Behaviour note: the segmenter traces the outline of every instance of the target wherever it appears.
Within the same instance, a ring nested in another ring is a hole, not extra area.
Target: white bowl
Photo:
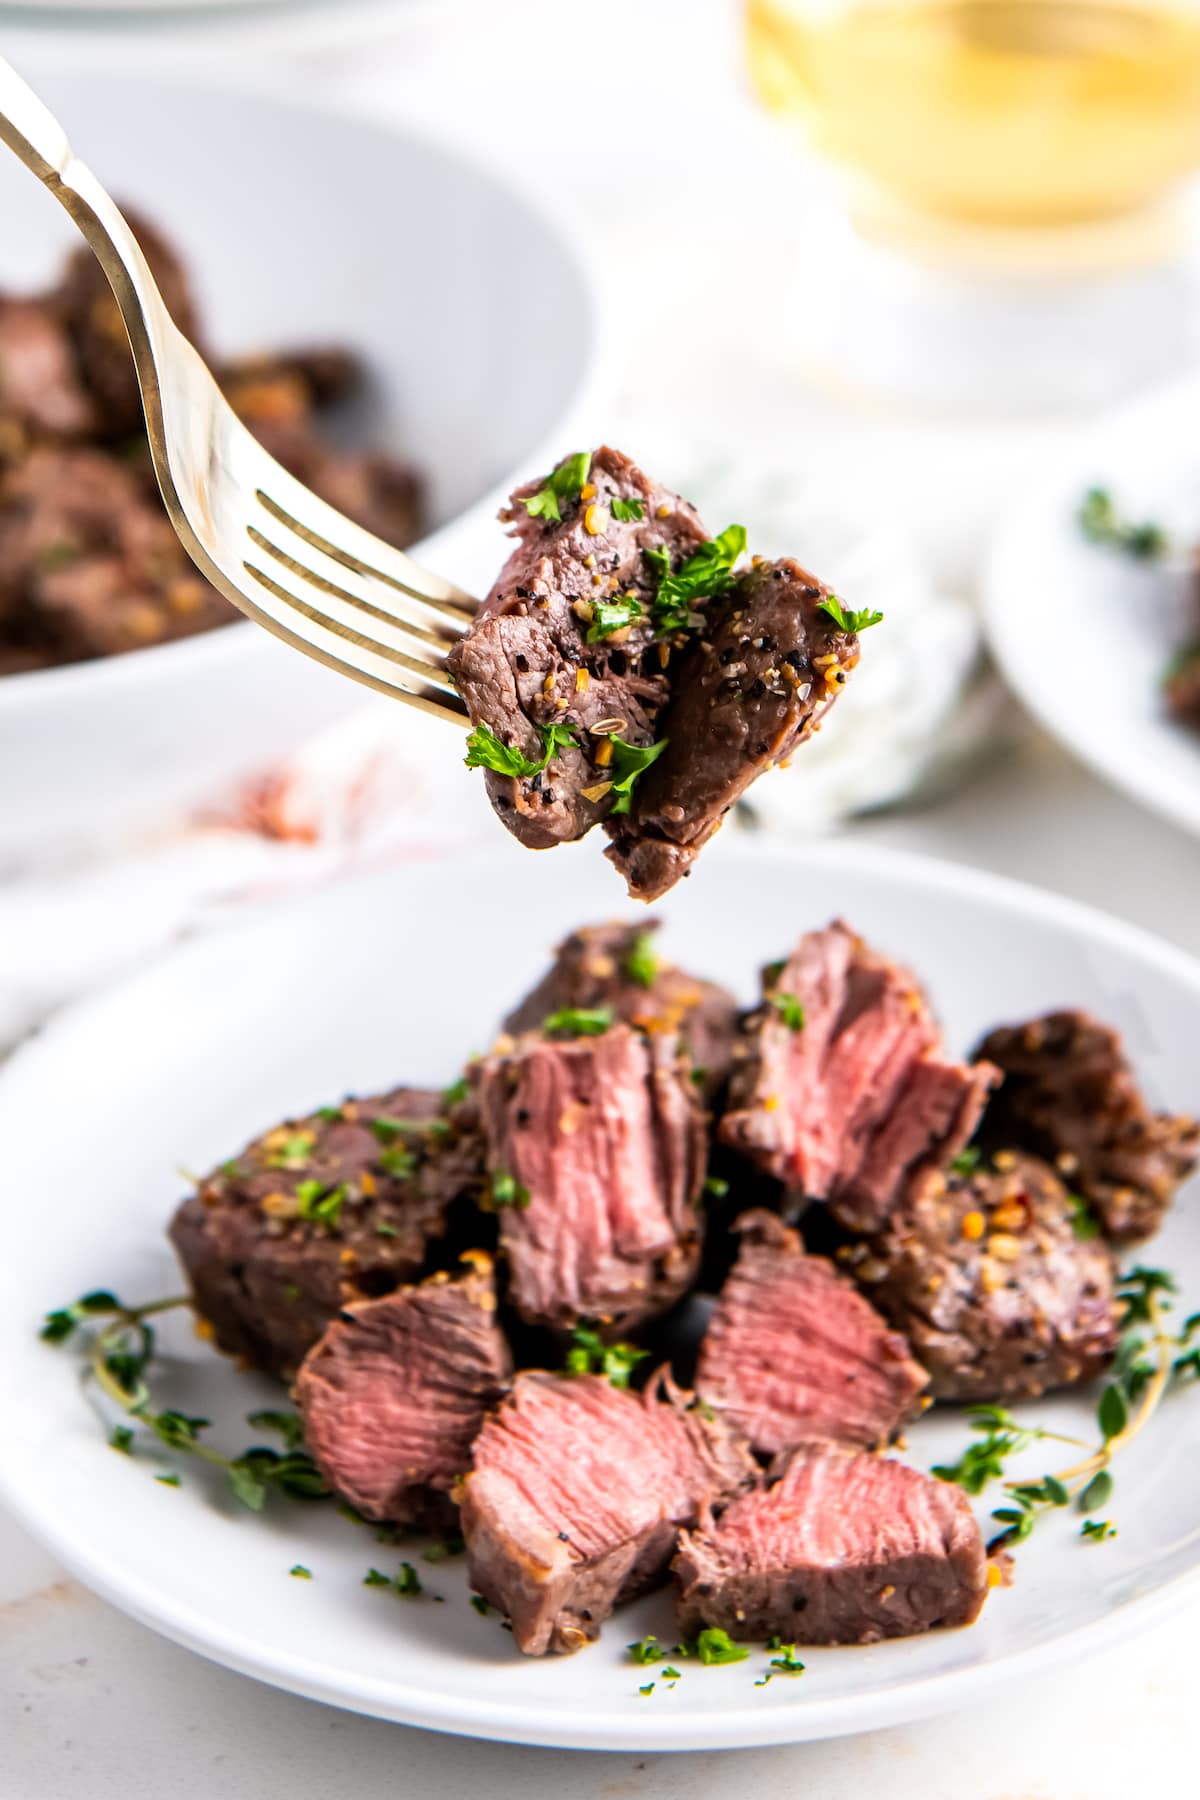
[[[991,1594],[978,1625],[859,1649],[803,1650],[807,1674],[758,1688],[767,1654],[724,1668],[687,1663],[675,1689],[629,1661],[624,1646],[648,1632],[674,1643],[669,1596],[655,1593],[614,1617],[597,1645],[572,1658],[522,1659],[497,1621],[469,1609],[462,1563],[424,1564],[417,1545],[390,1549],[328,1508],[273,1506],[260,1518],[243,1512],[193,1463],[175,1491],[152,1479],[171,1465],[143,1441],[133,1459],[112,1453],[72,1354],[37,1341],[39,1314],[100,1286],[137,1301],[178,1290],[179,1275],[162,1230],[185,1185],[177,1168],[211,1168],[260,1128],[352,1090],[448,1080],[545,964],[549,944],[588,918],[645,915],[615,895],[590,844],[536,857],[508,840],[491,857],[415,861],[365,881],[337,884],[179,947],[128,982],[63,1013],[0,1070],[0,1190],[8,1199],[0,1274],[0,1363],[6,1382],[0,1497],[78,1578],[137,1618],[218,1662],[299,1693],[406,1723],[496,1739],[604,1750],[702,1749],[788,1742],[880,1728],[953,1707],[988,1706],[1010,1678],[1035,1676],[1163,1617],[1200,1586],[1200,1514],[1194,1488],[1200,1449],[1200,1390],[1184,1386],[1117,1460],[1112,1541],[1084,1542],[1077,1511],[1055,1513],[1017,1550],[1014,1587]],[[837,845],[802,854],[735,851],[722,842],[662,905],[667,954],[751,997],[758,964],[837,912],[921,974],[954,1048],[965,1051],[988,1026],[1065,1003],[1090,1007],[1121,1030],[1152,1103],[1178,1109],[1196,1105],[1200,965],[1137,930],[1065,900],[965,869]],[[243,1415],[280,1402],[281,1389],[213,1354],[179,1315],[168,1316],[153,1386],[160,1402],[212,1420],[213,1444],[235,1450],[254,1440]],[[1176,1321],[1200,1307],[1199,1183],[1191,1183],[1142,1260],[1176,1272]],[[922,1466],[956,1459],[971,1437],[960,1409],[938,1406],[909,1432],[909,1456]],[[1094,1443],[1096,1390],[1017,1407],[1020,1419]],[[442,1606],[364,1589],[367,1565],[390,1569],[408,1555]],[[1063,1465],[1036,1442],[1008,1470],[1025,1481]],[[981,1520],[1004,1500],[993,1486],[979,1500]],[[312,1570],[311,1583],[287,1579],[296,1562]]]
[[[260,93],[141,78],[38,72],[28,71],[102,181],[176,236],[193,269],[213,343],[225,352],[317,341],[346,344],[368,362],[372,395],[367,422],[374,442],[412,455],[429,476],[434,531],[416,554],[472,588],[487,582],[505,553],[494,510],[509,486],[570,446],[594,378],[597,324],[585,267],[560,226],[494,174],[426,139]],[[83,847],[162,820],[359,704],[363,691],[241,623],[195,639],[95,662],[0,679],[0,866],[40,853]],[[0,158],[0,290],[44,283],[74,239],[66,216],[14,158]]]

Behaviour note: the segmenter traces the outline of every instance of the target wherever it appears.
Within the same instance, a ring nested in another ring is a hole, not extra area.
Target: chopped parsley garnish
[[[290,1568],[289,1573],[294,1578],[306,1580],[312,1580],[311,1570],[304,1565],[297,1563]]]
[[[595,1373],[606,1378],[615,1388],[624,1389],[629,1387],[631,1376],[636,1366],[648,1356],[649,1352],[628,1343],[605,1344],[597,1331],[581,1326],[574,1330],[571,1348],[567,1351],[565,1368],[568,1375]]]
[[[394,1238],[400,1235],[398,1228],[390,1221],[379,1219],[374,1223],[374,1231],[377,1236]]]
[[[1088,1519],[1083,1522],[1080,1535],[1086,1540],[1102,1541],[1117,1536],[1116,1527],[1106,1520]]]
[[[630,745],[615,735],[610,735],[609,740],[613,747],[611,767],[613,771],[611,787],[617,797],[611,809],[614,814],[624,814],[630,811],[633,785],[649,766],[654,763],[667,747],[667,738],[645,747]]]
[[[715,1199],[725,1198],[729,1192],[730,1184],[726,1178],[710,1175],[705,1180],[702,1192],[704,1197]]]
[[[1071,1211],[1071,1223],[1074,1236],[1081,1240],[1095,1239],[1100,1233],[1100,1223],[1085,1198],[1071,1191],[1067,1196]]]
[[[779,1014],[785,1026],[793,1033],[798,1033],[804,1029],[806,1018],[805,1009],[801,1001],[792,993],[777,991],[769,995],[770,1003]]]
[[[449,1107],[459,1104],[467,1098],[469,1091],[469,1083],[465,1075],[460,1077],[442,1091],[441,1097],[443,1104]]]
[[[611,501],[610,508],[612,517],[619,522],[632,522],[644,520],[644,504],[640,498],[632,497],[627,499],[616,495]]]
[[[328,1190],[322,1181],[311,1179],[298,1183],[296,1195],[300,1217],[333,1230],[339,1225],[342,1206],[347,1197],[348,1191],[346,1184],[340,1184]]]
[[[715,539],[703,543],[675,572],[671,571],[670,551],[661,545],[643,553],[659,581],[652,605],[655,628],[661,636],[688,627],[697,603],[721,594],[729,586],[734,566],[746,547],[746,532],[743,526],[732,524]]]
[[[372,1566],[363,1579],[363,1585],[371,1587],[391,1587],[391,1577]]]
[[[652,935],[646,931],[635,936],[624,959],[623,971],[627,978],[639,986],[648,989],[652,987],[658,973],[658,959],[654,951]]]
[[[373,1567],[369,1569],[363,1581],[363,1585],[374,1587],[385,1587],[402,1597],[418,1597],[424,1592],[422,1585],[415,1569],[411,1563],[406,1561],[401,1563],[395,1575],[390,1576]]]
[[[592,602],[592,618],[586,636],[586,643],[596,643],[631,625],[642,616],[644,610],[640,601],[636,596],[631,594],[604,601]]]
[[[668,1680],[672,1682],[678,1681],[681,1675],[680,1671],[672,1666],[666,1666],[661,1671],[661,1675],[664,1680]]]
[[[468,736],[465,764],[468,768],[481,767],[515,778],[532,778],[545,770],[559,748],[578,742],[572,729],[557,722],[535,726],[543,740],[543,754],[539,760],[531,760],[515,747],[507,745],[486,725],[476,726]]]
[[[267,1160],[269,1166],[275,1168],[288,1168],[303,1167],[308,1161],[315,1143],[315,1136],[312,1131],[304,1130],[287,1136],[281,1145],[271,1153]]]
[[[1150,560],[1162,555],[1168,546],[1167,534],[1159,525],[1149,522],[1132,523],[1121,518],[1110,491],[1095,486],[1087,491],[1080,505],[1077,518],[1081,532],[1089,542],[1127,554],[1136,560]]]
[[[693,1644],[688,1643],[678,1647],[687,1654],[694,1654],[703,1665],[718,1665],[739,1662],[749,1658],[750,1652],[746,1646],[735,1643],[723,1628],[706,1628],[700,1632]]]
[[[490,1605],[482,1595],[476,1593],[470,1596],[470,1605],[482,1616],[487,1616],[490,1612]]]
[[[461,1534],[454,1533],[430,1546],[423,1554],[423,1560],[432,1564],[443,1562],[463,1554],[465,1550],[465,1540]]]
[[[514,1206],[522,1210],[529,1206],[531,1199],[529,1189],[517,1180],[509,1171],[497,1170],[492,1173],[490,1197],[493,1207]]]
[[[601,1035],[612,1027],[614,1017],[613,1010],[609,1005],[595,1008],[563,1008],[546,1016],[543,1021],[543,1029],[546,1034],[572,1037]]]
[[[132,1428],[125,1426],[116,1426],[110,1436],[109,1443],[112,1448],[124,1454],[132,1454],[132,1446],[134,1438],[134,1432]]]
[[[568,457],[558,464],[544,486],[536,493],[522,502],[531,517],[539,517],[549,521],[561,521],[560,503],[568,503],[579,499],[581,490],[587,481],[591,462],[591,452],[583,451]]]
[[[781,1644],[773,1647],[777,1647],[782,1651],[781,1655],[771,1659],[770,1666],[772,1670],[789,1675],[799,1675],[805,1671],[805,1664],[795,1656],[796,1644]]]
[[[840,629],[848,633],[859,633],[883,621],[884,616],[881,612],[867,609],[860,610],[846,609],[838,596],[830,594],[819,603],[818,609],[826,613]]]
[[[969,1146],[950,1160],[949,1166],[950,1172],[961,1177],[966,1177],[975,1173],[979,1166],[982,1158],[982,1153],[977,1147]]]
[[[386,1173],[396,1179],[408,1179],[416,1172],[418,1160],[415,1154],[405,1146],[398,1145],[380,1151],[376,1159],[379,1167]]]
[[[639,1665],[647,1665],[662,1661],[667,1652],[659,1643],[655,1635],[650,1634],[642,1639],[628,1645],[627,1649],[631,1660]]]
[[[343,1116],[343,1110],[341,1106],[324,1106],[317,1109],[316,1117],[323,1122],[328,1123],[340,1121]]]
[[[182,1487],[181,1479],[178,1473],[171,1473],[167,1474],[157,1474],[154,1479],[162,1485],[175,1488]]]
[[[640,1696],[648,1696],[654,1692],[655,1684],[653,1681],[639,1687],[638,1691]]]
[[[382,1117],[374,1117],[369,1122],[370,1130],[379,1142],[386,1145],[392,1143],[409,1128],[406,1122]]]

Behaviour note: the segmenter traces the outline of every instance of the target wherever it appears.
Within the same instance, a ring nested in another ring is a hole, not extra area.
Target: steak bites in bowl
[[[583,1649],[621,1603],[674,1581],[681,1657],[739,1661],[739,1640],[775,1639],[792,1674],[796,1645],[863,1644],[971,1623],[1008,1568],[994,1559],[1027,1534],[1038,1508],[1089,1504],[1113,1454],[1139,1425],[1127,1410],[1163,1393],[1136,1335],[1168,1277],[1142,1268],[1118,1273],[1122,1245],[1156,1227],[1200,1153],[1195,1121],[1150,1110],[1116,1035],[1086,1014],[1061,1012],[989,1031],[976,1062],[956,1062],[917,978],[840,921],[809,933],[764,972],[762,999],[741,1011],[728,991],[664,960],[651,922],[581,927],[450,1089],[404,1086],[323,1108],[272,1127],[198,1184],[170,1226],[203,1334],[244,1362],[290,1383],[298,1409],[287,1457],[252,1450],[238,1481],[293,1480],[392,1533],[432,1529],[463,1550],[479,1610],[499,1609],[518,1649],[530,1656]],[[1014,1420],[1005,1408],[1104,1378],[1099,1448],[1037,1484],[1010,1482],[989,1543],[971,1505],[1015,1444],[1056,1435]],[[903,1433],[929,1410],[959,1402],[986,1436],[955,1465],[910,1466]],[[124,1390],[121,1358],[105,1366],[107,1393],[176,1448],[189,1448],[187,1415],[148,1413],[148,1389]],[[56,1338],[113,1298],[100,1292],[49,1322]],[[644,1640],[634,1660],[656,1660],[656,1640]]]
[[[744,562],[746,531],[736,524],[710,539],[691,505],[644,474],[622,453],[604,446],[566,458],[547,478],[518,488],[502,515],[518,542],[470,629],[449,655],[448,666],[473,722],[467,765],[483,767],[491,804],[506,827],[526,846],[541,850],[581,837],[600,822],[612,841],[607,853],[637,899],[654,900],[685,874],[757,775],[783,762],[816,729],[859,658],[858,634],[882,615],[848,612],[835,594],[793,560]]]

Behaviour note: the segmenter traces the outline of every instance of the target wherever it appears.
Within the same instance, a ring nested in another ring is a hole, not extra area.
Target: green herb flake
[[[1085,1241],[1097,1238],[1100,1234],[1101,1227],[1098,1219],[1085,1198],[1070,1191],[1067,1196],[1071,1212],[1071,1224],[1074,1238]]]
[[[1093,487],[1086,492],[1077,512],[1077,522],[1083,536],[1093,544],[1125,554],[1136,560],[1152,560],[1163,555],[1170,541],[1162,527],[1149,521],[1131,522],[1122,517],[1110,492],[1102,487]]]
[[[640,1696],[648,1696],[653,1693],[656,1684],[653,1681],[645,1685],[639,1687],[638,1692]]]
[[[805,1663],[796,1657],[796,1644],[784,1644],[777,1645],[782,1654],[771,1659],[771,1669],[786,1675],[799,1675],[805,1672]]]
[[[397,1145],[390,1148],[381,1150],[375,1159],[379,1168],[394,1179],[407,1180],[416,1173],[418,1165],[418,1157],[404,1145]]]
[[[651,989],[658,974],[658,959],[654,951],[652,933],[642,931],[634,937],[623,960],[623,972],[630,981],[645,989]]]
[[[715,539],[705,542],[672,574],[670,566],[670,552],[661,545],[644,553],[658,584],[652,606],[654,624],[660,636],[689,627],[698,603],[722,594],[730,584],[734,566],[747,547],[745,527],[732,524]]]
[[[363,1585],[374,1588],[383,1587],[391,1588],[392,1584],[392,1578],[376,1568],[370,1567],[363,1579]]]
[[[126,1455],[131,1455],[134,1438],[134,1432],[132,1428],[125,1426],[117,1426],[113,1430],[109,1439],[110,1447]]]
[[[289,1573],[293,1578],[307,1580],[312,1580],[312,1575],[311,1570],[302,1564],[297,1563],[290,1568]]]
[[[666,1681],[677,1682],[681,1677],[681,1672],[672,1666],[666,1666],[661,1671],[661,1677]]]
[[[526,1210],[531,1202],[530,1190],[509,1171],[497,1170],[492,1173],[490,1188],[490,1200],[493,1208],[513,1206],[520,1210]]]
[[[153,1478],[160,1484],[169,1487],[178,1488],[182,1485],[180,1477],[178,1473],[170,1473],[168,1474],[158,1474]]]
[[[266,1409],[246,1414],[246,1422],[255,1429],[275,1432],[282,1437],[288,1449],[300,1449],[303,1445],[303,1427],[299,1416],[294,1412]]]
[[[491,1609],[489,1604],[483,1596],[479,1594],[472,1594],[470,1597],[470,1605],[482,1616],[488,1616]]]
[[[750,1652],[746,1646],[735,1643],[722,1628],[706,1628],[699,1633],[695,1641],[695,1653],[703,1665],[719,1665],[739,1662],[749,1658]]]
[[[591,602],[592,614],[586,637],[587,644],[599,642],[632,625],[643,616],[643,606],[633,593],[607,600],[598,600]]]
[[[1108,1470],[1102,1469],[1095,1474],[1078,1495],[1077,1502],[1080,1512],[1094,1512],[1106,1504],[1114,1489],[1114,1479]]]
[[[449,1108],[455,1106],[466,1100],[470,1091],[467,1077],[463,1075],[443,1090],[441,1096],[442,1103]]]
[[[974,1174],[979,1167],[982,1159],[982,1153],[977,1147],[969,1146],[950,1160],[949,1167],[951,1173],[960,1177],[968,1177]]]
[[[377,1219],[374,1224],[374,1231],[377,1236],[388,1238],[397,1238],[400,1234],[398,1229],[392,1222],[382,1219]]]
[[[819,603],[818,610],[822,611],[843,631],[855,635],[882,622],[884,617],[881,612],[867,609],[860,610],[846,609],[837,595],[830,594]]]
[[[650,1634],[626,1646],[630,1659],[637,1664],[644,1665],[652,1664],[663,1660],[666,1653],[654,1634]]]
[[[645,516],[643,500],[635,497],[625,498],[619,496],[614,496],[610,505],[610,511],[613,518],[619,522],[641,522]]]
[[[804,1029],[806,1017],[804,1005],[795,995],[787,992],[777,991],[769,996],[770,1003],[776,1010],[787,1029],[794,1033],[798,1033]]]
[[[342,1207],[348,1195],[348,1188],[344,1183],[327,1190],[322,1182],[310,1179],[298,1184],[296,1191],[299,1216],[307,1221],[335,1230],[339,1224]]]
[[[1116,1527],[1109,1521],[1089,1518],[1082,1523],[1080,1535],[1086,1540],[1101,1541],[1117,1536]]]
[[[394,1580],[395,1592],[404,1597],[417,1597],[424,1591],[415,1567],[409,1562],[403,1561]]]
[[[317,1109],[316,1116],[319,1120],[325,1123],[332,1123],[341,1121],[343,1117],[343,1107],[339,1106],[324,1106]]]
[[[627,1389],[635,1367],[648,1356],[649,1352],[628,1343],[606,1344],[595,1329],[580,1326],[575,1329],[571,1346],[567,1352],[565,1363],[566,1373],[574,1375],[592,1373],[602,1375],[614,1388]]]
[[[465,1541],[461,1534],[452,1534],[430,1546],[423,1554],[422,1559],[431,1564],[436,1564],[462,1555],[465,1551]]]
[[[633,785],[666,749],[668,741],[665,737],[652,745],[641,747],[630,744],[611,733],[608,740],[613,745],[611,786],[616,798],[611,809],[614,815],[630,813]]]
[[[267,1166],[281,1169],[304,1167],[308,1162],[315,1144],[315,1134],[310,1130],[303,1130],[290,1134],[278,1149],[272,1152],[267,1159]]]
[[[543,1031],[548,1035],[570,1037],[593,1036],[603,1035],[614,1023],[614,1014],[611,1005],[593,1008],[563,1008],[546,1016],[543,1021]]]
[[[560,503],[569,503],[579,499],[582,487],[587,483],[591,462],[591,452],[583,451],[568,457],[558,464],[542,488],[522,502],[531,517],[540,517],[548,522],[561,520]]]
[[[728,1195],[730,1187],[729,1181],[722,1177],[710,1175],[705,1180],[702,1192],[704,1197],[710,1199],[723,1199]]]
[[[556,722],[536,727],[543,742],[543,754],[539,760],[528,759],[517,747],[507,745],[486,725],[476,726],[468,736],[465,764],[468,768],[483,767],[506,776],[525,779],[534,777],[546,769],[557,751],[564,746],[578,743],[573,729]]]

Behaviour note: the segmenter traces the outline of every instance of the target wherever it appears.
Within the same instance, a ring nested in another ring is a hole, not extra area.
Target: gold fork
[[[153,463],[169,517],[186,550],[206,578],[242,612],[297,650],[370,687],[460,725],[467,723],[466,709],[444,668],[444,652],[470,624],[477,601],[354,523],[291,476],[253,437],[230,407],[196,349],[175,326],[129,225],[90,169],[75,156],[61,126],[18,74],[0,58],[0,137],[61,203],[94,251],[113,290],[129,337],[145,411]]]

